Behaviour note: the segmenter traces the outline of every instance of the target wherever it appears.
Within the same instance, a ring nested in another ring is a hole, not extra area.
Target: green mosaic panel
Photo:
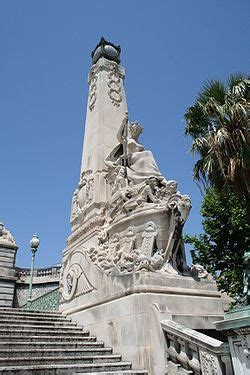
[[[43,311],[58,311],[59,307],[59,302],[60,298],[59,287],[55,289],[54,289],[43,295],[27,303],[21,308],[26,310]]]

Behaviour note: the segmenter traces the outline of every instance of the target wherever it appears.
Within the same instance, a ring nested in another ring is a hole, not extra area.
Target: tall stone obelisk
[[[120,47],[105,41],[103,37],[92,53],[92,60],[93,64],[88,77],[89,90],[86,117],[82,159],[80,181],[74,197],[73,196],[71,219],[74,231],[84,221],[97,214],[103,203],[107,200],[109,193],[109,188],[104,178],[107,171],[105,163],[105,159],[117,143],[117,133],[120,125],[127,111],[127,103],[123,83],[125,76],[125,72],[123,67],[119,65],[120,61]]]

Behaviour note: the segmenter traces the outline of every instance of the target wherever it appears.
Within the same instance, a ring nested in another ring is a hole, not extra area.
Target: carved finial
[[[109,42],[102,37],[100,41],[97,45],[93,51],[91,55],[92,59],[92,63],[94,64],[102,57],[115,62],[119,64],[120,62],[120,57],[121,49],[119,45],[116,45],[110,42]]]

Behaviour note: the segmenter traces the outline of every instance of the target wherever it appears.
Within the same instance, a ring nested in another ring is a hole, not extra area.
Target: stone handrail
[[[60,275],[61,265],[56,265],[58,266],[55,266],[44,268],[35,269],[34,272],[33,276],[36,277],[42,277],[46,276],[59,277]],[[24,277],[31,275],[30,274],[30,269],[28,268],[16,268],[16,275],[19,277],[25,276]]]
[[[180,375],[188,374],[203,375],[233,375],[230,353],[228,344],[186,327],[173,321],[165,320],[161,322],[161,324],[166,341],[167,361],[167,369],[166,374],[173,375],[177,374]]]

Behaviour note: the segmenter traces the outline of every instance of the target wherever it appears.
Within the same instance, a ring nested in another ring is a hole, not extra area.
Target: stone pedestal
[[[86,247],[79,243],[66,251],[64,255],[64,266],[63,274],[72,276],[72,282],[71,286],[64,283],[64,287],[60,309],[65,315],[70,316],[72,320],[82,325],[103,341],[114,348],[114,353],[121,353],[124,360],[130,360],[136,369],[148,369],[151,375],[163,375],[166,367],[165,343],[161,326],[161,320],[166,319],[173,320],[194,329],[214,329],[213,322],[223,318],[223,310],[220,295],[217,290],[215,283],[207,280],[196,281],[191,277],[185,277],[178,275],[166,275],[159,273],[140,272],[124,275],[107,275],[96,268],[91,261],[86,253]]]
[[[0,307],[12,307],[13,303],[15,284],[16,279],[15,274],[15,263],[17,247],[14,239],[8,230],[4,227],[2,223],[0,223]]]

